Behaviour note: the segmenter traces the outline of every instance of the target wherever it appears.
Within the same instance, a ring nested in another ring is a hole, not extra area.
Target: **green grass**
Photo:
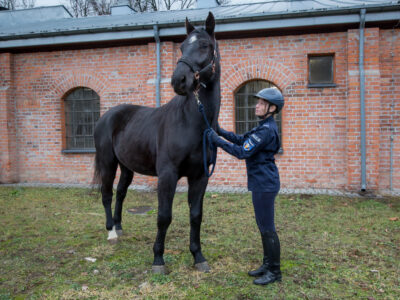
[[[98,195],[84,189],[16,188],[0,187],[0,299],[246,299],[400,299],[400,221],[390,219],[400,216],[400,198],[351,198],[327,196],[281,195],[276,199],[276,222],[282,246],[282,263],[283,281],[266,287],[254,286],[246,272],[261,262],[261,242],[254,218],[250,195],[228,194],[206,194],[202,230],[202,242],[203,252],[213,270],[207,274],[197,272],[193,266],[193,259],[189,251],[189,214],[186,193],[177,193],[174,200],[173,220],[167,235],[165,260],[170,271],[169,275],[155,275],[150,272],[153,257],[152,248],[156,232],[156,210],[143,215],[133,215],[126,212],[127,208],[144,205],[157,207],[156,193],[128,192],[123,215],[124,236],[117,245],[107,245],[103,208]],[[97,258],[96,262],[85,261],[85,257]]]

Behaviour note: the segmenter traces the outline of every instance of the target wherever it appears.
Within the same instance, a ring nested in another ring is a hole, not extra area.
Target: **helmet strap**
[[[276,110],[273,112],[268,111],[270,110],[270,108],[271,104],[267,101],[266,101],[268,104],[266,115],[265,113],[263,116],[259,116],[259,119],[263,120],[270,116],[270,115],[273,116],[275,114]]]

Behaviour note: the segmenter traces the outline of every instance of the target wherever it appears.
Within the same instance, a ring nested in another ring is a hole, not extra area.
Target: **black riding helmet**
[[[281,92],[276,88],[266,88],[261,90],[254,96],[256,97],[264,100],[270,103],[275,105],[277,107],[276,112],[276,114],[280,112],[284,105],[284,98]]]

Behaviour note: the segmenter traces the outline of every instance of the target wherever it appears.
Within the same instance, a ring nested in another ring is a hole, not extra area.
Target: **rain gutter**
[[[160,107],[160,94],[161,74],[161,62],[160,43],[159,30],[158,25],[154,25],[153,29],[154,31],[154,36],[156,43],[156,60],[157,64],[156,79],[156,107]]]
[[[359,64],[360,86],[360,111],[361,133],[360,131],[361,137],[361,191],[365,192],[366,188],[366,129],[365,106],[365,81],[364,58],[364,29],[365,25],[366,9],[360,9],[360,18],[359,41]]]

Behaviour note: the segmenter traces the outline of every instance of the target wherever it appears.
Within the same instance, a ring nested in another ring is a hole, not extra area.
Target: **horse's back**
[[[95,128],[94,135],[95,141],[106,138],[112,141],[113,136],[124,129],[132,118],[140,111],[148,111],[152,109],[152,108],[136,105],[126,104],[122,104],[111,108],[102,115],[98,121]]]
[[[95,140],[96,151],[114,156],[119,162],[132,171],[148,175],[155,175],[154,160],[156,142],[154,138],[156,129],[154,128],[157,123],[155,112],[159,109],[144,106],[125,104],[121,104],[110,109],[100,118],[96,125],[94,134]],[[147,163],[141,164],[142,160]]]
[[[200,148],[202,134],[197,134],[196,130],[190,130],[193,126],[193,118],[185,113],[185,97],[175,96],[172,100],[158,108],[126,104],[116,106],[107,111],[99,120],[95,129],[95,138],[96,150],[105,151],[117,158],[119,162],[132,171],[146,175],[157,176],[157,165],[175,164],[177,168],[185,161],[188,166],[188,160],[192,160],[194,156],[196,161],[201,160],[201,156],[197,153]]]

